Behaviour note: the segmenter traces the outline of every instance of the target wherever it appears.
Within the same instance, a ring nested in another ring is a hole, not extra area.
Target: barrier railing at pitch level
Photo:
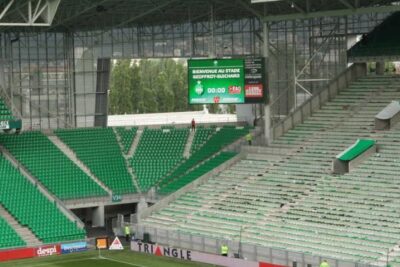
[[[230,250],[230,256],[239,253],[242,258],[254,261],[258,261],[269,262],[275,264],[287,266],[295,266],[292,264],[296,262],[296,266],[319,266],[322,260],[327,260],[331,267],[376,267],[386,265],[383,262],[376,265],[337,259],[330,257],[317,256],[309,254],[263,246],[244,242],[239,240],[240,228],[235,239],[215,239],[198,235],[184,234],[178,231],[160,229],[146,226],[140,226],[136,225],[135,234],[137,238],[142,239],[144,233],[148,233],[152,242],[162,245],[207,253],[216,254],[220,254],[220,248],[223,243],[227,244]]]

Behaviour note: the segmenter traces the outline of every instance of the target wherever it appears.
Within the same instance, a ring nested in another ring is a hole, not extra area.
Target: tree
[[[185,61],[177,61],[173,59],[152,60],[144,59],[139,61],[125,60],[117,60],[111,74],[110,104],[109,109],[111,114],[122,114],[127,113],[132,114],[139,113],[162,112],[172,112],[194,110],[202,110],[202,105],[188,105],[188,92],[187,69]]]
[[[131,70],[131,81],[132,101],[132,105],[133,109],[132,112],[133,114],[138,113],[143,113],[144,106],[142,105],[144,104],[142,101],[144,96],[142,95],[144,94],[142,86],[141,75],[140,68],[138,62],[134,61]]]
[[[112,72],[111,78],[110,95],[110,101],[109,110],[110,114],[121,114],[130,113],[133,111],[132,92],[132,81],[130,64],[131,60],[119,60],[115,66]]]

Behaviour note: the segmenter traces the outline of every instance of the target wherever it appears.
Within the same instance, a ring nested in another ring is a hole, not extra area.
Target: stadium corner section
[[[84,251],[88,250],[88,245],[86,241],[78,241],[76,242],[60,243],[45,245],[34,247],[20,248],[0,251],[0,262],[8,261],[12,260],[25,259],[39,257],[43,257],[56,255],[67,254],[71,253]]]

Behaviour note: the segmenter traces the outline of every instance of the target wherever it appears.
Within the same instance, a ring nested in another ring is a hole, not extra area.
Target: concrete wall
[[[236,105],[236,113],[238,118],[241,118],[242,121],[246,121],[249,125],[253,125],[254,123],[254,117],[255,119],[253,108],[254,110],[254,104],[239,104],[241,105]]]

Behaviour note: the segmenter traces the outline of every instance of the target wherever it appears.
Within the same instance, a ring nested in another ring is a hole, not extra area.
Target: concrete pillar
[[[104,205],[102,205],[95,208],[93,208],[92,219],[92,226],[95,227],[104,227],[105,225],[105,216]]]
[[[264,129],[265,143],[266,145],[270,145],[272,143],[273,137],[271,125],[271,118],[270,120],[271,114],[271,106],[269,105],[265,105],[264,112],[264,126],[263,124]]]
[[[142,211],[146,209],[147,207],[148,209],[148,205],[144,197],[142,196],[141,196],[139,201],[137,205],[137,209],[136,213],[137,217],[137,223],[141,223],[140,222]]]
[[[383,75],[385,71],[385,62],[383,61],[378,61],[380,62],[376,62],[376,74],[379,75]]]
[[[264,108],[264,122],[262,126],[264,131],[265,143],[265,144],[269,145],[272,141],[273,136],[271,134],[271,108],[270,104],[266,104]],[[265,59],[265,63],[266,75],[264,76],[268,77],[268,68],[269,68],[268,64],[269,60],[268,61],[269,55],[269,34],[268,23],[264,20],[263,27],[263,38],[264,42],[263,47],[263,55]],[[266,87],[267,85],[267,90],[271,94],[270,85],[269,87],[268,78],[265,82]],[[267,96],[270,102],[273,99],[271,95]]]

